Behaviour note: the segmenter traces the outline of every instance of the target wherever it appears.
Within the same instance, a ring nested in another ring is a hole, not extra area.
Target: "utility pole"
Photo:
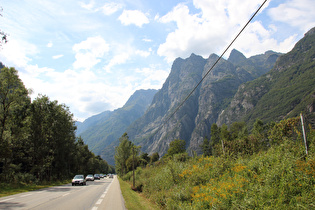
[[[133,147],[133,188],[135,188],[135,162],[134,149],[134,145],[132,145]]]
[[[306,153],[306,155],[308,155],[308,151],[307,142],[305,131],[303,119],[303,116],[301,112],[300,115],[302,126],[302,128],[304,140],[305,147]]]

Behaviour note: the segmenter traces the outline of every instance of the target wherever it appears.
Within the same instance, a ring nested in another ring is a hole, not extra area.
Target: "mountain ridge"
[[[160,90],[152,97],[152,101],[142,115],[136,119],[125,129],[131,141],[142,147],[142,151],[151,154],[157,151],[161,156],[166,153],[169,143],[175,139],[181,139],[186,141],[186,148],[191,155],[195,152],[200,153],[200,146],[205,136],[210,137],[210,128],[213,123],[229,125],[234,122],[242,120],[250,124],[257,118],[261,118],[267,123],[273,119],[278,120],[295,115],[301,110],[306,111],[305,106],[310,110],[314,110],[314,101],[315,93],[310,92],[305,97],[298,94],[299,99],[294,99],[295,96],[289,93],[298,93],[300,89],[306,90],[302,83],[297,83],[301,78],[299,74],[309,79],[314,71],[314,36],[314,29],[312,29],[296,45],[291,51],[285,54],[270,51],[247,58],[240,52],[233,49],[228,59],[221,59],[172,118],[166,121],[178,106],[200,81],[217,59],[218,55],[212,54],[206,59],[198,55],[192,54],[186,59],[178,58],[174,60],[170,73]],[[295,79],[291,82],[298,85],[292,89],[288,85],[288,91],[281,92],[293,108],[289,110],[282,108],[285,112],[275,116],[273,106],[278,107],[281,98],[267,107],[263,106],[280,94],[273,95],[281,85],[290,84],[291,77]],[[114,154],[115,148],[119,143],[119,137],[102,149],[100,155],[111,164],[114,164]],[[307,88],[314,90],[314,80],[306,80]],[[294,67],[304,67],[293,71],[284,71]],[[287,73],[297,75],[297,78]]]

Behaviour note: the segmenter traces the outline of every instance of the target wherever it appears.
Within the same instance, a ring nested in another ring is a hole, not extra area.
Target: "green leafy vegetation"
[[[78,173],[82,174],[93,173],[105,173],[112,172],[112,168],[100,156],[96,156],[90,151],[81,138],[76,138],[74,133],[76,128],[73,120],[73,116],[66,105],[60,104],[56,101],[50,101],[48,97],[40,95],[32,101],[29,96],[29,92],[19,78],[17,71],[13,68],[4,67],[0,71],[0,183],[7,183],[8,185],[2,185],[1,189],[28,189],[37,184],[68,180]]]
[[[210,130],[215,133],[210,140],[206,138],[202,146],[204,154],[200,156],[188,157],[184,151],[163,157],[159,161],[143,166],[138,166],[135,172],[136,182],[135,190],[162,209],[287,209],[313,209],[315,205],[314,199],[315,193],[315,157],[314,153],[315,131],[311,126],[306,126],[308,145],[308,155],[305,154],[300,117],[282,120],[278,123],[263,124],[261,120],[256,120],[250,133],[245,123],[241,122],[235,122],[229,128],[225,125],[220,127],[213,124]],[[120,176],[126,181],[132,181],[132,173],[128,171]],[[168,151],[174,151],[173,145]]]
[[[125,205],[128,210],[137,210],[139,209],[144,210],[148,210],[161,209],[157,207],[159,206],[154,205],[146,198],[142,196],[136,192],[131,189],[129,183],[124,181],[120,178],[118,178],[119,180],[121,191],[125,201]]]
[[[315,34],[309,34],[299,41],[291,51],[279,57],[275,66],[270,72],[252,81],[245,84],[243,90],[238,99],[240,101],[244,101],[249,100],[254,107],[253,109],[247,111],[246,113],[242,112],[238,114],[241,117],[237,120],[242,120],[249,124],[253,124],[255,119],[259,118],[265,122],[275,121],[279,121],[286,118],[298,116],[300,112],[307,112],[307,107],[314,102],[313,101],[315,78],[314,76],[315,62],[314,58],[315,54],[314,42],[315,44]],[[232,116],[238,115],[232,112],[231,111]],[[250,93],[247,98],[247,93]]]

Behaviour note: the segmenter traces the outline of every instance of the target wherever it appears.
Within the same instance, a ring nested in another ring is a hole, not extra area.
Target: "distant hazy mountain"
[[[77,130],[76,135],[82,137],[84,141],[95,154],[100,154],[102,150],[120,137],[125,132],[127,127],[133,122],[144,114],[145,111],[150,104],[154,95],[158,91],[150,89],[151,90],[139,90],[134,93],[129,99],[123,107],[112,111],[106,111],[100,114],[91,117],[87,119],[82,123],[77,123]]]

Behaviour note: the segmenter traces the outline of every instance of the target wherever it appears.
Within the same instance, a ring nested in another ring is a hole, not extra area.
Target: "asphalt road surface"
[[[72,186],[70,184],[33,191],[0,198],[0,209],[4,209],[8,210],[15,209],[49,210],[122,210],[126,210],[120,188],[119,182],[116,176],[113,178],[105,178],[100,180],[88,181],[86,186]]]

